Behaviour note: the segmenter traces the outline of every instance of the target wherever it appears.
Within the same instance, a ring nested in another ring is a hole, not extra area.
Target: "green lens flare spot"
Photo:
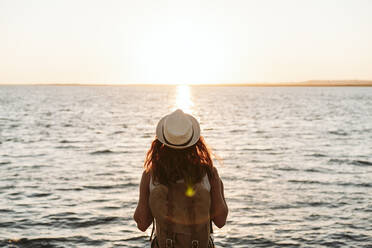
[[[187,197],[193,197],[195,193],[194,189],[190,186],[188,186],[186,191],[185,194]]]

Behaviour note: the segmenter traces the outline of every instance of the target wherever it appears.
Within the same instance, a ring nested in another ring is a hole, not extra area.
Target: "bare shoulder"
[[[141,180],[141,184],[149,185],[148,184],[150,183],[151,176],[151,172],[149,171],[144,170],[142,174]]]
[[[217,168],[214,166],[212,168],[212,179],[220,179],[219,173]]]

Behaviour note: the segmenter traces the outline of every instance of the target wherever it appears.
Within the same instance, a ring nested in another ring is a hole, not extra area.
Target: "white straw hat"
[[[169,147],[177,149],[181,149],[189,147],[195,144],[199,140],[200,136],[200,126],[197,120],[193,116],[185,114],[182,110],[178,109],[177,110],[168,115],[164,116],[157,124],[156,133],[157,139],[162,143]]]

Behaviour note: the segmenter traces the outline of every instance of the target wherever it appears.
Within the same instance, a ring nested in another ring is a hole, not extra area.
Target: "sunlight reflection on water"
[[[177,87],[176,104],[175,108],[172,110],[178,109],[182,109],[185,113],[192,114],[192,111],[193,103],[191,98],[190,87],[189,85],[178,85]]]

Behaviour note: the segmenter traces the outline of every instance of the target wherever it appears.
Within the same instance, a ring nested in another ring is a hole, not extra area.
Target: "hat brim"
[[[162,143],[167,146],[176,149],[184,149],[193,145],[196,144],[200,137],[200,126],[198,121],[192,116],[188,114],[185,114],[190,121],[191,121],[193,130],[193,135],[189,142],[187,144],[181,145],[174,145],[167,142],[164,137],[163,128],[164,122],[168,115],[165,116],[161,119],[160,120],[157,125],[156,132],[157,139]]]

